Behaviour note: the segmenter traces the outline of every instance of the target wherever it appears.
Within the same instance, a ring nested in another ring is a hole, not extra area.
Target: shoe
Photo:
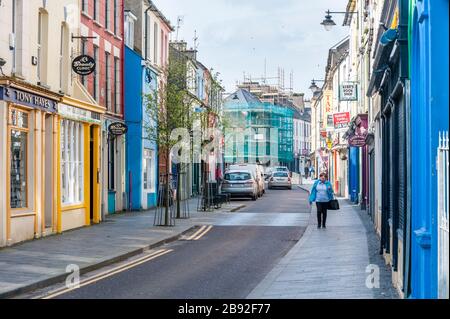
[[[323,224],[322,228],[326,229],[326,226],[324,225]]]
[[[316,227],[319,229],[322,227],[319,225]]]

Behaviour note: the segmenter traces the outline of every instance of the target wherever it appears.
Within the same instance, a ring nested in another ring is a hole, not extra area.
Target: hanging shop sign
[[[60,103],[58,109],[58,114],[62,115],[63,117],[77,121],[81,121],[86,122],[97,124],[101,124],[101,122],[100,113],[94,112],[71,106],[66,104]]]
[[[340,85],[339,96],[339,101],[357,101],[358,99],[358,87],[357,83],[349,82],[348,83],[344,83]]]
[[[21,90],[13,87],[5,86],[6,87],[0,86],[0,100],[5,100],[17,104],[39,109],[45,111],[54,113],[57,112],[57,101],[32,93]]]
[[[115,122],[111,124],[110,124],[108,128],[108,130],[111,135],[118,136],[126,134],[128,130],[128,128],[126,124],[119,122]]]
[[[86,55],[81,55],[77,57],[72,61],[72,68],[75,73],[79,75],[85,76],[90,74],[94,72],[96,67],[96,63],[94,59],[90,56]]]
[[[344,112],[340,113],[337,113],[333,114],[333,122],[335,131],[346,131],[350,122],[350,112]]]
[[[354,122],[355,126],[355,130],[354,130],[353,134],[350,135],[348,139],[349,146],[358,147],[362,147],[366,145],[366,139],[368,132],[368,115],[366,114],[361,114],[356,117],[356,118]]]

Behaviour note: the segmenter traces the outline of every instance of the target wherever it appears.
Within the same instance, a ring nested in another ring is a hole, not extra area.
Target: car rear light
[[[291,182],[291,178],[288,177],[288,182]]]
[[[271,177],[270,180],[272,183],[274,181],[273,177]]]
[[[252,180],[251,182],[247,182],[246,181],[245,186],[249,186],[250,187],[254,185],[254,183]]]

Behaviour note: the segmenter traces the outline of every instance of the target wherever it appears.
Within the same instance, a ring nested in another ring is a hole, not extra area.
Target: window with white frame
[[[151,191],[155,190],[154,189],[154,177],[153,166],[155,162],[154,155],[154,151],[150,149],[144,149],[143,168],[143,186],[144,190]]]
[[[138,19],[130,12],[126,12],[125,15],[124,32],[125,30],[125,45],[126,45],[132,49],[134,48],[134,31],[135,21]]]
[[[115,97],[114,101],[115,113],[120,114],[122,113],[121,106],[121,79],[120,66],[120,62],[119,58],[115,57],[114,60],[114,93]]]
[[[82,12],[83,12],[87,13],[88,11],[88,0],[82,0]]]
[[[110,22],[109,16],[110,12],[109,5],[109,0],[105,0],[104,3],[104,14],[105,22],[105,28],[109,30],[109,20]]]
[[[93,16],[94,20],[99,21],[100,5],[100,0],[93,0],[94,2],[94,12]]]
[[[61,195],[62,204],[69,205],[80,204],[83,200],[84,166],[83,135],[83,124],[79,122],[63,119],[61,122],[60,134],[61,142]]]

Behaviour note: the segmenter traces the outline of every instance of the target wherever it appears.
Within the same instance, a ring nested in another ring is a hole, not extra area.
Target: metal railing
[[[439,133],[439,145],[437,151],[437,167],[438,189],[438,298],[449,299],[449,226],[448,222],[449,208],[448,188],[449,182],[449,140],[448,131],[446,132]]]

